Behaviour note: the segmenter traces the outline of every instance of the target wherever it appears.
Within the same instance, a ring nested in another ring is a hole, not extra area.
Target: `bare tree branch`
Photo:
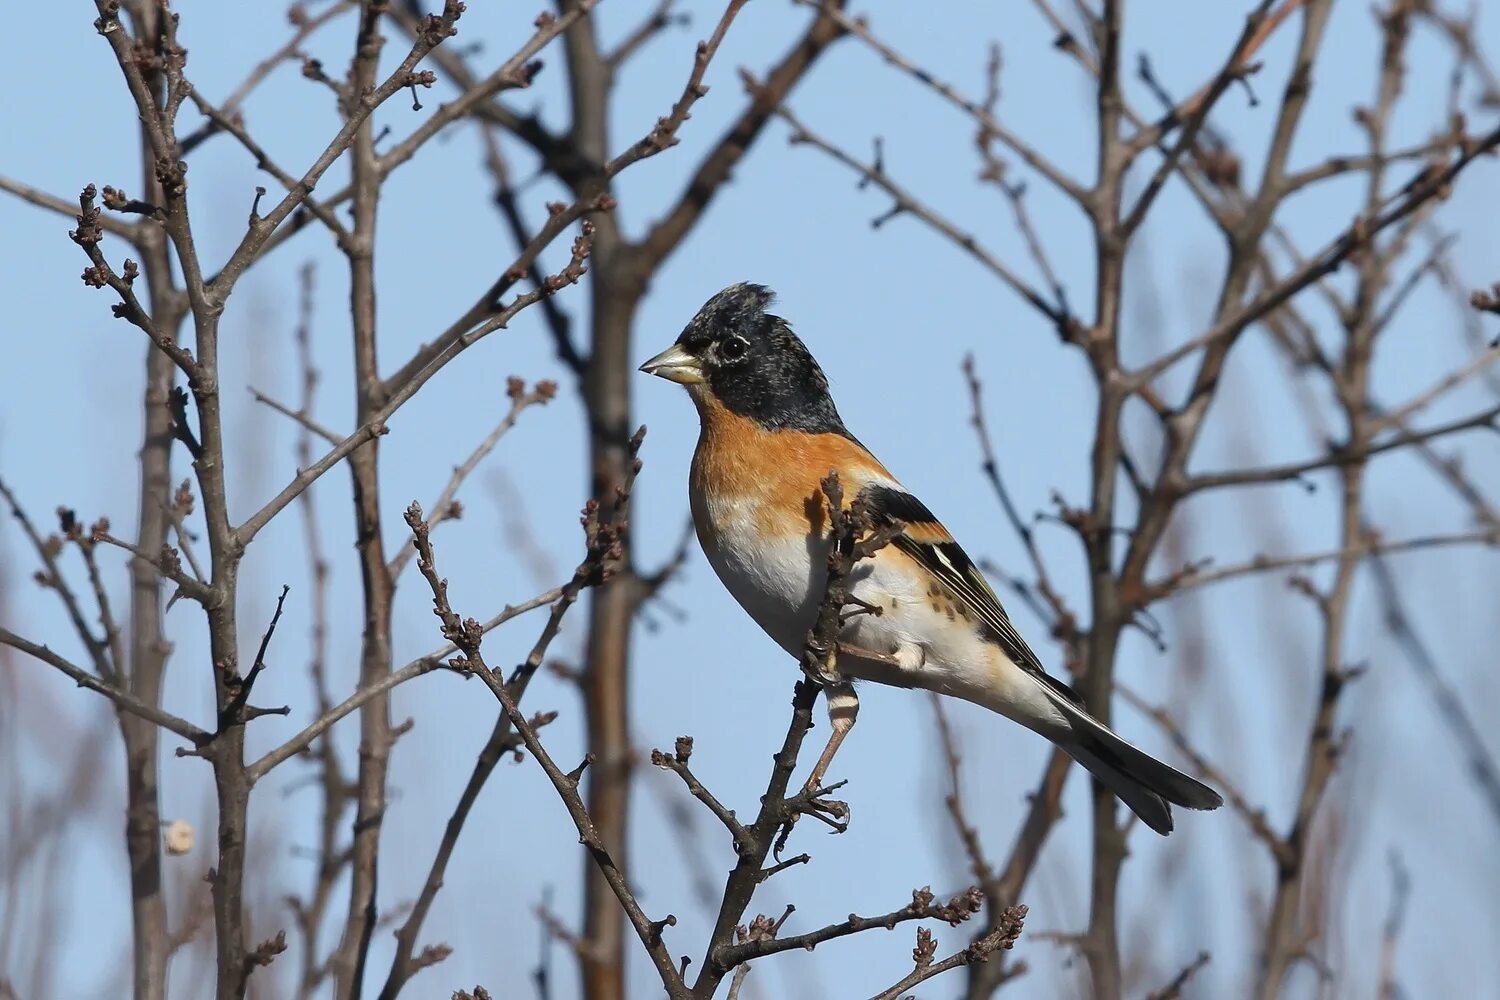
[[[105,696],[122,709],[169,730],[197,745],[207,742],[213,735],[189,722],[146,703],[134,695],[94,676],[43,645],[32,642],[0,626],[0,643],[12,647],[56,668],[83,687]]]

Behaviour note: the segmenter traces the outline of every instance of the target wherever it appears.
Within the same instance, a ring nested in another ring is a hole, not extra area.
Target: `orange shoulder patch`
[[[906,523],[904,534],[916,542],[927,545],[936,545],[954,542],[953,537],[941,523],[936,521]]]

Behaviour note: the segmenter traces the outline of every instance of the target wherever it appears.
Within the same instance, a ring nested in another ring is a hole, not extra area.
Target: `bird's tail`
[[[1162,835],[1170,833],[1173,828],[1170,804],[1198,810],[1212,810],[1222,805],[1222,797],[1210,787],[1144,752],[1121,738],[1093,717],[1075,700],[1072,692],[1059,683],[1056,688],[1043,684],[1049,698],[1070,724],[1070,734],[1056,740],[1061,747],[1124,802],[1148,827]]]

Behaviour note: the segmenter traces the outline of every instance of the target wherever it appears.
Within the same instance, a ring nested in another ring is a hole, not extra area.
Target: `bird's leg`
[[[825,693],[831,729],[830,738],[801,791],[788,801],[791,808],[774,845],[774,852],[778,858],[800,814],[808,812],[840,833],[847,828],[850,812],[847,803],[829,798],[819,798],[819,792],[827,793],[844,784],[840,782],[832,788],[824,789],[823,781],[842,743],[852,729],[857,718],[859,701],[852,684],[841,675],[837,668],[838,657],[848,656],[897,671],[902,670],[902,660],[896,655],[884,654],[840,640],[816,666],[804,666],[804,671],[813,682],[819,684]]]
[[[800,815],[807,813],[829,825],[834,832],[843,832],[848,826],[849,810],[847,803],[829,798],[818,798],[819,791],[833,791],[822,787],[822,781],[842,742],[853,727],[858,711],[858,698],[851,683],[842,681],[824,687],[832,733],[830,738],[801,791],[786,801],[789,808],[773,847],[773,852],[778,860]],[[840,781],[834,788],[844,784]]]
[[[804,787],[803,794],[811,798],[822,786],[822,781],[843,741],[854,726],[858,713],[859,699],[851,683],[844,682],[826,689],[826,699],[831,729],[830,739],[810,774]]]
[[[842,743],[855,724],[859,707],[859,700],[852,684],[837,675],[824,686],[831,729],[830,738],[804,785],[802,796],[809,800],[813,799]],[[897,656],[879,653],[841,640],[836,646],[836,655],[849,656],[875,663],[897,670],[901,670],[901,663]]]

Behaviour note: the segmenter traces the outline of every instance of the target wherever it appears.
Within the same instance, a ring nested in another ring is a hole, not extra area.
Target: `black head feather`
[[[807,432],[849,435],[833,403],[823,371],[784,319],[766,311],[775,294],[765,285],[742,283],[727,287],[709,299],[683,331],[676,343],[700,362],[708,387],[730,412],[751,418],[770,430],[791,429]]]

